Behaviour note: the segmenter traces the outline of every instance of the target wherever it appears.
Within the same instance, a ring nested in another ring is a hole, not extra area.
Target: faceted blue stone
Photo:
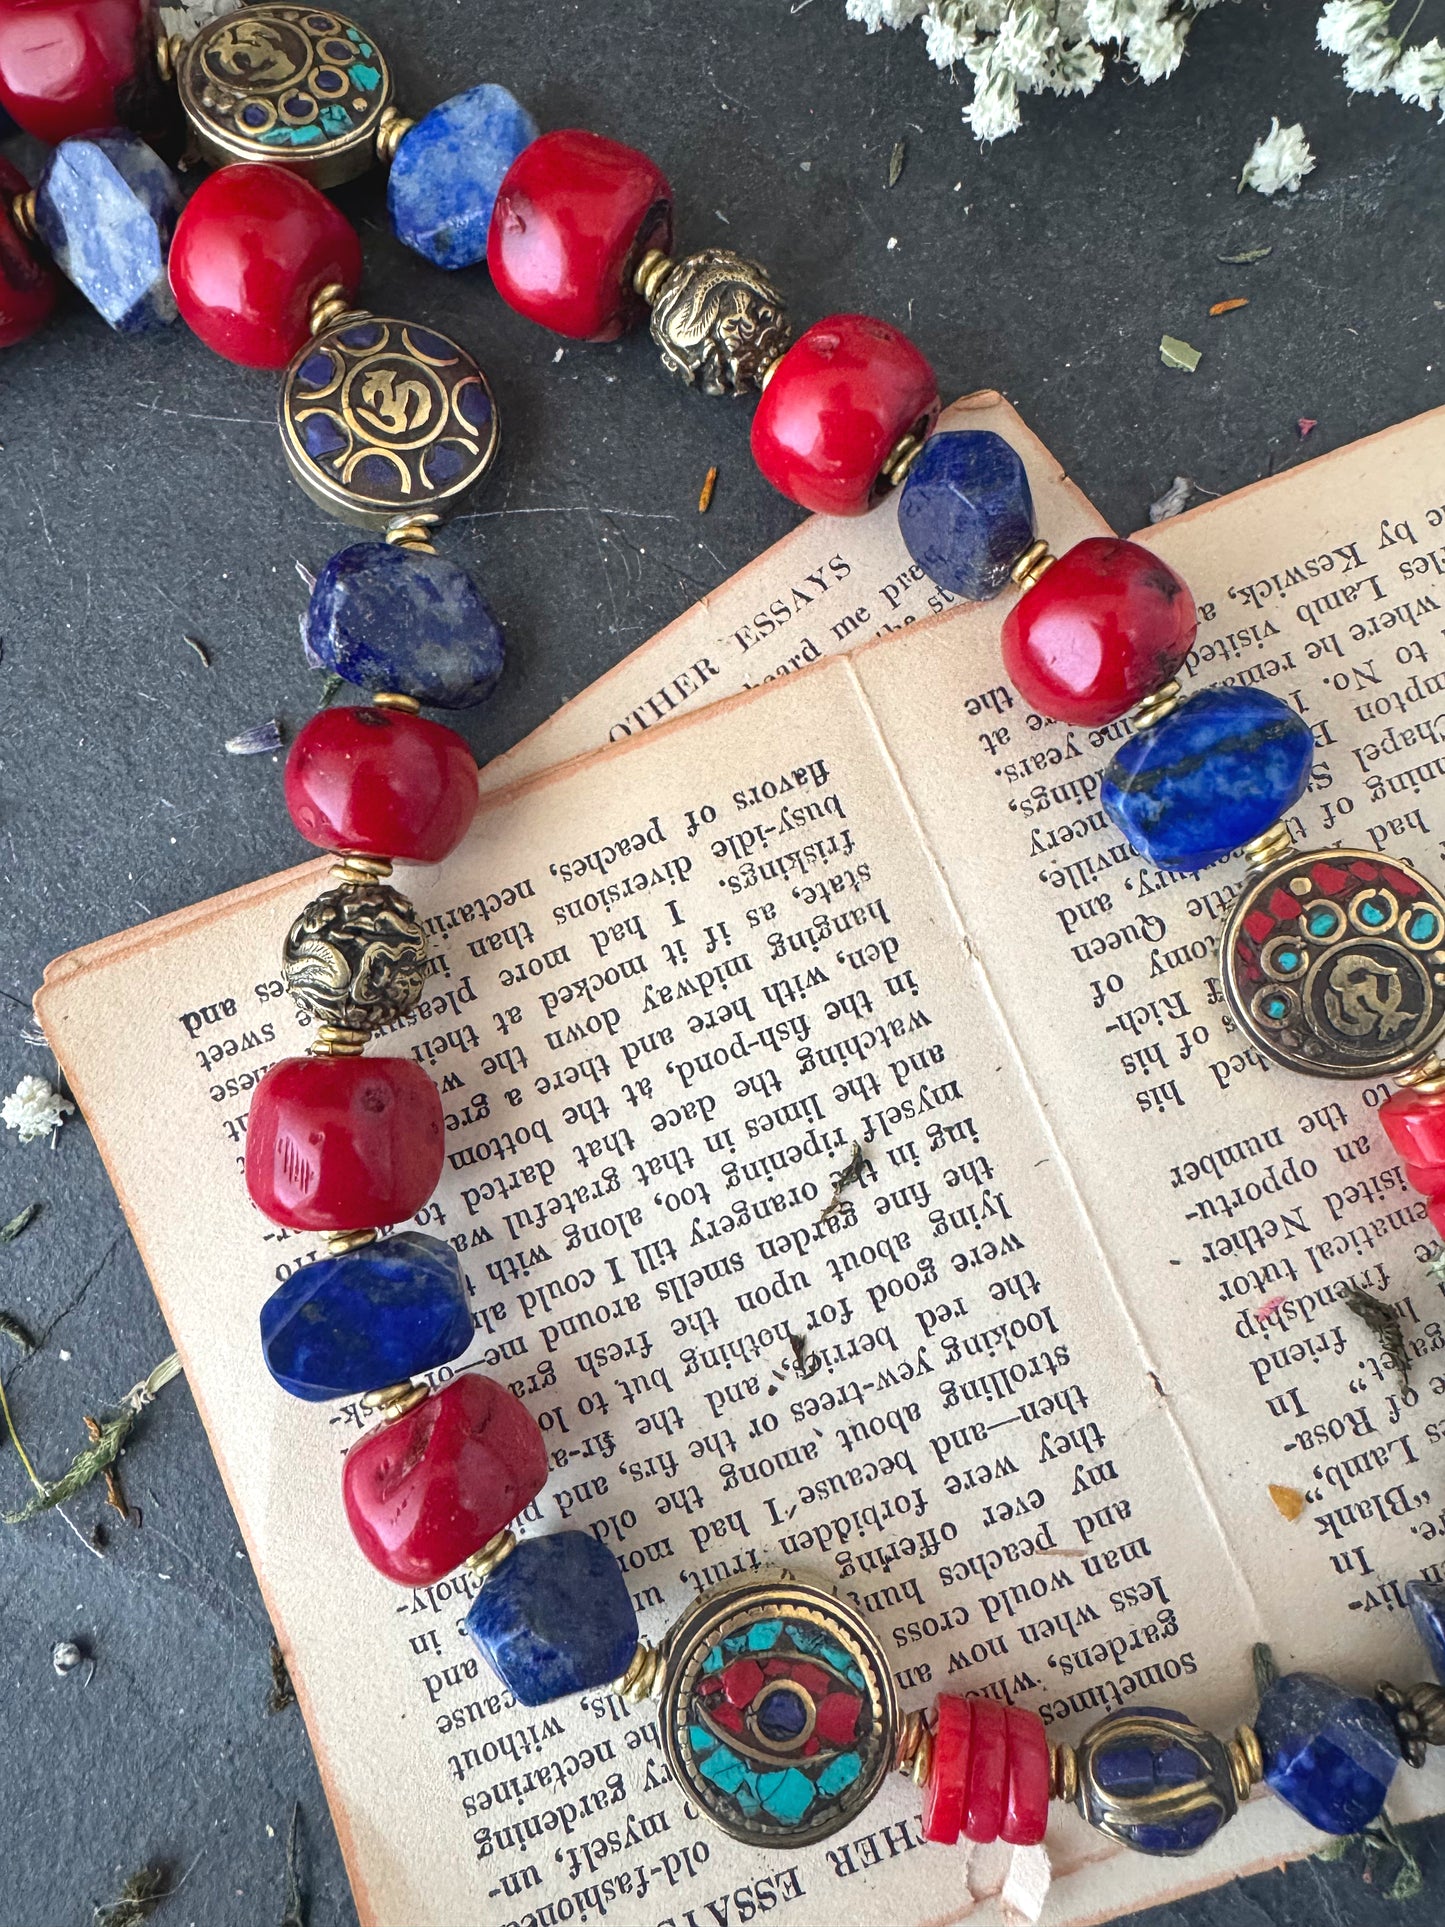
[[[1139,731],[1121,746],[1104,775],[1099,799],[1109,817],[1136,849],[1164,868],[1195,872],[1266,831],[1295,803],[1309,781],[1314,745],[1311,730],[1298,714],[1273,695],[1253,688],[1220,687],[1196,692],[1154,727]]]
[[[626,1671],[638,1642],[638,1623],[622,1570],[608,1548],[587,1532],[567,1532],[523,1540],[484,1583],[466,1618],[466,1629],[496,1673],[521,1704],[534,1706],[612,1682]]]
[[[485,83],[449,99],[426,114],[400,141],[392,163],[388,186],[389,211],[398,238],[433,263],[448,270],[468,266],[484,259],[493,208],[501,182],[514,160],[539,135],[535,122],[505,88]]]
[[[951,593],[972,601],[990,599],[1006,585],[1013,564],[1033,540],[1036,522],[1025,467],[1015,450],[993,431],[950,431],[933,435],[910,470],[898,505],[899,530],[912,557],[937,584]]]
[[[1335,1834],[1357,1833],[1379,1814],[1401,1756],[1394,1725],[1386,1710],[1370,1698],[1354,1695],[1323,1676],[1302,1671],[1280,1676],[1264,1694],[1253,1723],[1264,1761],[1264,1778],[1273,1791],[1318,1829]]]
[[[165,163],[135,135],[119,131],[63,141],[52,153],[36,183],[35,228],[60,269],[114,329],[124,333],[153,332],[174,323],[179,312],[167,276],[167,254],[181,206],[180,184]]]
[[[436,708],[463,708],[478,705],[490,695],[503,671],[505,635],[483,595],[466,572],[444,558],[378,542],[364,542],[336,553],[317,576],[306,619],[307,654],[348,681],[371,691],[393,690]]]
[[[1206,1844],[1237,1809],[1228,1757],[1222,1742],[1177,1711],[1143,1706],[1107,1716],[1090,1729],[1080,1749],[1079,1806],[1091,1824],[1142,1853],[1172,1857],[1193,1853]],[[1164,1810],[1158,1819],[1134,1818],[1130,1808],[1135,1801],[1156,1801]],[[1193,1797],[1170,1803],[1168,1796],[1192,1789]],[[1166,1808],[1175,1803],[1179,1810],[1171,1816]]]
[[[299,1267],[263,1305],[260,1316],[263,1356],[275,1380],[296,1397],[315,1402],[381,1389],[449,1362],[467,1350],[474,1332],[458,1260],[450,1245],[415,1232],[405,1232]]]
[[[1445,1685],[1445,1582],[1414,1580],[1407,1583],[1405,1592],[1415,1629],[1425,1648],[1438,1681]]]

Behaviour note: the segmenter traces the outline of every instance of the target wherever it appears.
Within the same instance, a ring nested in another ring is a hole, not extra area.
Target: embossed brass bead
[[[934,1742],[933,1732],[926,1712],[916,1711],[904,1715],[901,1721],[895,1756],[896,1771],[909,1775],[920,1789],[928,1785],[932,1769]]]
[[[482,1547],[464,1562],[467,1569],[475,1573],[484,1581],[515,1549],[517,1542],[516,1535],[508,1526],[496,1534]]]
[[[1403,1759],[1412,1767],[1421,1767],[1425,1763],[1428,1744],[1445,1744],[1445,1690],[1433,1682],[1420,1682],[1405,1691],[1388,1682],[1379,1682],[1374,1698],[1390,1714]]]
[[[326,1234],[326,1243],[329,1255],[335,1257],[365,1246],[377,1240],[378,1232],[374,1229],[359,1229],[347,1231],[337,1231]]]
[[[1138,731],[1154,727],[1175,710],[1182,699],[1183,691],[1177,680],[1171,679],[1142,699],[1131,712],[1129,719],[1133,728]]]
[[[375,141],[375,151],[378,162],[389,166],[401,141],[416,124],[415,120],[402,115],[393,104],[388,104],[382,111],[378,119]]]
[[[1064,1743],[1050,1745],[1050,1797],[1072,1805],[1077,1798],[1078,1786],[1077,1759],[1073,1748]]]
[[[1017,559],[1010,572],[1013,581],[1024,591],[1035,585],[1055,560],[1046,541],[1039,539],[1029,545]]]
[[[651,333],[667,369],[712,395],[742,394],[761,389],[764,370],[780,359],[791,339],[791,329],[781,297],[760,265],[725,249],[706,249],[672,264],[655,249],[643,258],[634,281],[652,307]]]
[[[390,1424],[413,1410],[430,1395],[427,1384],[407,1381],[402,1383],[364,1394],[361,1401],[363,1408],[376,1413],[384,1424]]]
[[[406,1015],[422,994],[427,939],[411,903],[386,884],[345,884],[312,900],[292,925],[283,949],[283,967],[288,988],[302,1010],[332,1030],[364,1034],[378,1030]]]
[[[665,1665],[665,1654],[645,1641],[639,1641],[627,1669],[614,1688],[621,1698],[629,1704],[637,1704],[656,1696],[660,1691]]]
[[[1242,852],[1247,869],[1252,872],[1264,871],[1288,855],[1294,848],[1293,836],[1282,820],[1244,846]]]

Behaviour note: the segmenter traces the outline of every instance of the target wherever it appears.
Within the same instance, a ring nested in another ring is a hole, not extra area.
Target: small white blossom
[[[1428,109],[1439,107],[1445,112],[1445,46],[1436,38],[1417,47],[1406,50],[1397,64],[1392,80],[1393,89],[1403,101]]]
[[[966,56],[977,44],[977,35],[971,26],[960,26],[931,12],[924,18],[923,27],[929,58],[940,68],[949,67]]]
[[[1343,77],[1349,92],[1378,95],[1389,90],[1399,57],[1399,43],[1386,37],[1383,41],[1363,46],[1346,54],[1343,65]]]
[[[928,0],[846,0],[846,17],[864,25],[868,32],[874,33],[884,26],[899,28],[909,25],[926,11]]]
[[[17,1130],[21,1144],[50,1135],[59,1127],[65,1116],[74,1110],[74,1105],[56,1092],[45,1078],[37,1075],[23,1076],[14,1092],[6,1097],[0,1109],[0,1119],[8,1129]]]
[[[1173,19],[1163,18],[1135,27],[1129,32],[1126,48],[1127,57],[1136,65],[1142,79],[1148,84],[1166,78],[1175,71],[1182,61],[1188,28],[1187,20],[1181,16]]]
[[[1387,36],[1392,6],[1389,0],[1328,0],[1317,23],[1316,38],[1320,49],[1347,57]]]
[[[1240,187],[1251,187],[1263,195],[1271,196],[1282,190],[1292,193],[1297,191],[1303,178],[1314,169],[1316,162],[1300,124],[1283,127],[1275,116],[1269,133],[1257,142],[1246,163],[1240,177]]]
[[[1002,70],[986,69],[976,77],[973,99],[964,110],[964,116],[979,142],[989,142],[1015,131],[1021,122],[1015,84],[1008,74]]]

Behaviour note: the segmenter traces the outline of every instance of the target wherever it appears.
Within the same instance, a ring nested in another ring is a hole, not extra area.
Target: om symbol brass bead
[[[330,1031],[365,1034],[379,1030],[407,1014],[420,997],[425,971],[426,937],[411,903],[386,884],[349,884],[326,892],[309,903],[291,927],[282,952],[286,984],[301,1010]]]
[[[655,249],[643,259],[634,282],[651,306],[651,332],[667,369],[712,395],[742,394],[760,389],[766,373],[788,348],[792,333],[781,298],[761,266],[726,249],[706,249],[674,264]]]

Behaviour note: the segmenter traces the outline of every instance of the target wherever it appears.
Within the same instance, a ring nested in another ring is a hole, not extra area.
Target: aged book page
[[[960,643],[991,644],[998,620],[989,606],[960,603],[930,581],[906,551],[897,528],[896,499],[886,499],[871,515],[853,520],[813,516],[624,659],[481,772],[485,794],[743,690],[777,680],[818,660],[951,608]],[[1039,522],[1059,549],[1086,536],[1112,531],[1010,404],[994,391],[979,391],[952,404],[940,418],[940,428],[992,430],[1016,448],[1024,461]]]

